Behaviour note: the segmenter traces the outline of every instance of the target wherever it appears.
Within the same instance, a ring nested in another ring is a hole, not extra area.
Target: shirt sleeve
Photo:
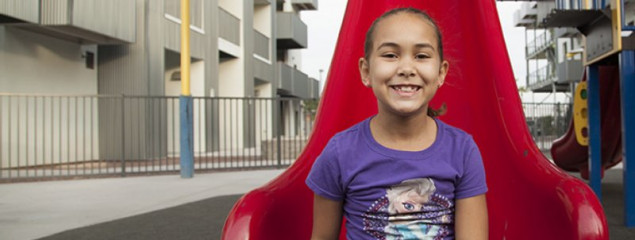
[[[460,199],[471,197],[486,193],[488,189],[487,186],[484,168],[481,155],[479,150],[473,139],[470,137],[466,145],[466,154],[463,163],[463,170],[456,187],[455,198]]]
[[[336,148],[335,140],[331,139],[323,151],[314,163],[306,180],[307,186],[316,194],[333,200],[340,201],[344,199],[344,194],[342,183],[341,173],[338,161],[337,146]]]

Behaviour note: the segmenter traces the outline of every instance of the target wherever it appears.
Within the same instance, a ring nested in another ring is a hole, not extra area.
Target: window
[[[87,51],[84,56],[85,60],[85,64],[86,68],[90,69],[94,69],[94,53],[89,51]]]

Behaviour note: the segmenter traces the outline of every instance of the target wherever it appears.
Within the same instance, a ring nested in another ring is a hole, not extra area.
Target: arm
[[[315,194],[314,200],[313,223],[312,240],[336,240],[339,236],[342,218],[342,201],[335,201]]]
[[[485,194],[475,196],[456,200],[455,225],[455,235],[457,240],[470,239],[480,239],[484,240],[488,239],[488,221],[487,208]]]

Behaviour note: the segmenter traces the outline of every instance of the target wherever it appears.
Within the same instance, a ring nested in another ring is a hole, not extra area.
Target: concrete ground
[[[623,189],[622,178],[623,170],[620,165],[615,168],[606,171],[603,179],[602,180],[602,203],[609,227],[609,233],[610,239],[618,239],[620,240],[635,239],[635,228],[628,228],[624,226],[624,208]]]
[[[177,175],[78,180],[0,184],[0,239],[33,239],[51,235],[59,232],[155,211],[205,199],[222,196],[242,194],[262,185],[280,174],[284,170],[257,170],[251,171],[197,174],[191,179],[182,179]]]
[[[256,171],[229,172],[198,174],[192,179],[182,179],[177,175],[59,181],[26,183],[0,184],[0,239],[31,239],[44,237],[48,240],[67,239],[218,239],[226,216],[235,201],[244,193],[265,183],[280,174],[283,170],[258,170]],[[603,180],[603,197],[602,202],[609,226],[610,239],[635,239],[635,228],[627,228],[623,226],[622,168],[618,167],[607,171]]]

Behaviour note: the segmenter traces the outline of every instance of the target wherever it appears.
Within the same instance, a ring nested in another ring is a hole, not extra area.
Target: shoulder
[[[472,135],[459,128],[450,125],[442,121],[437,119],[438,127],[440,131],[444,135],[443,138],[446,143],[450,142],[453,145],[461,148],[470,147],[475,145]]]
[[[337,146],[342,145],[346,145],[348,146],[363,138],[363,132],[368,120],[363,121],[358,123],[346,129],[335,134],[329,141],[329,145],[335,145]]]

